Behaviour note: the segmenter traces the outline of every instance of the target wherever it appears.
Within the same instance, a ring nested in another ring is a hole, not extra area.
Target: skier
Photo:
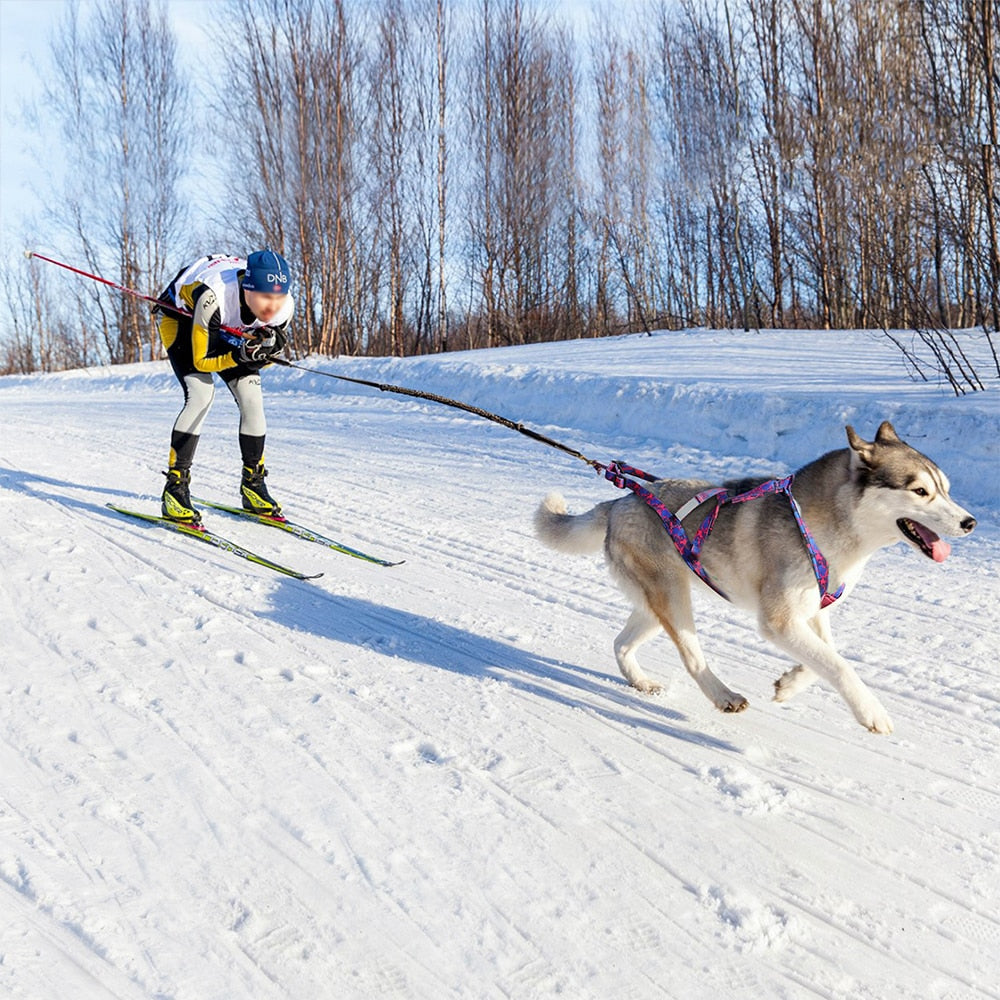
[[[239,443],[242,460],[241,496],[243,508],[278,518],[282,510],[265,485],[264,448],[266,428],[259,371],[286,345],[285,333],[294,311],[288,264],[280,254],[266,248],[243,258],[219,254],[204,256],[182,269],[159,297],[166,307],[175,306],[191,315],[182,315],[158,306],[160,336],[174,372],[184,391],[184,404],[172,429],[167,480],[162,496],[162,515],[174,521],[200,524],[201,512],[193,507],[190,496],[190,472],[201,429],[214,397],[213,373],[218,373],[232,394],[240,410]],[[227,333],[219,327],[239,328],[247,337]]]

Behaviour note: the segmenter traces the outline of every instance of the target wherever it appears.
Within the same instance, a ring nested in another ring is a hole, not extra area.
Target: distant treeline
[[[596,5],[586,21],[570,21],[542,0],[261,0],[209,6],[204,70],[189,80],[164,6],[139,0],[99,0],[69,9],[54,46],[46,108],[74,165],[57,200],[64,226],[51,240],[115,282],[153,292],[194,252],[245,252],[266,243],[282,251],[296,269],[296,352],[407,354],[686,326],[950,329],[1000,326],[1000,263],[998,7],[995,0],[706,0]],[[93,286],[63,295],[64,282],[34,263],[5,345],[8,371],[157,357],[159,350],[146,307]]]

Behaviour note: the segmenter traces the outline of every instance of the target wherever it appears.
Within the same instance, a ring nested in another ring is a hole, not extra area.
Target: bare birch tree
[[[446,113],[448,106],[448,80],[450,37],[450,16],[444,0],[434,0],[435,20],[435,87],[437,116],[436,151],[437,257],[438,290],[437,335],[438,350],[448,351],[449,343],[448,305],[446,272],[448,217],[448,120]]]
[[[99,360],[90,350],[86,326],[80,327],[75,322],[74,311],[59,307],[61,297],[52,289],[56,279],[50,270],[46,271],[40,262],[21,259],[15,264],[20,275],[9,291],[6,318],[11,330],[0,349],[0,374],[25,374],[37,371],[50,372],[85,366]]]
[[[234,119],[228,107],[219,108],[219,120],[231,122],[228,144],[232,152],[232,232],[246,244],[266,242],[296,262],[296,347],[300,352],[354,353],[361,348],[367,316],[364,295],[367,263],[356,228],[356,196],[359,183],[356,166],[357,92],[361,50],[345,5],[341,0],[262,0],[253,7],[233,3],[230,13],[239,27],[228,49],[227,74],[232,90],[245,95],[243,112]]]
[[[410,113],[412,81],[408,68],[409,54],[406,11],[401,0],[384,0],[378,21],[374,53],[369,76],[372,122],[368,138],[368,154],[375,185],[371,198],[371,208],[375,223],[372,259],[385,258],[388,275],[388,287],[376,297],[385,299],[385,315],[379,325],[386,329],[385,352],[396,357],[404,354],[406,336],[404,312],[408,278],[412,276],[413,266],[404,267],[404,252],[413,248],[414,236],[408,225],[414,190],[408,166],[414,131]],[[380,269],[372,269],[374,278]]]
[[[186,145],[183,109],[186,90],[177,70],[176,47],[163,4],[125,0],[101,0],[84,8],[70,4],[52,45],[54,67],[43,98],[49,113],[59,124],[64,143],[72,152],[73,166],[64,179],[56,226],[69,224],[71,240],[89,267],[123,286],[154,292],[163,276],[167,257],[182,234],[183,210],[178,193]],[[91,304],[82,321],[101,330],[104,356],[113,363],[158,357],[159,345],[148,309],[129,296],[109,296],[97,286],[81,289],[81,296]]]
[[[469,83],[466,107],[472,157],[468,167],[468,213],[473,261],[471,277],[481,299],[486,344],[520,343],[537,338],[557,324],[565,275],[561,266],[555,269],[551,255],[565,232],[567,186],[563,179],[563,167],[569,160],[569,132],[574,119],[565,113],[563,80],[573,71],[560,60],[564,52],[550,26],[523,0],[482,1],[468,67]]]

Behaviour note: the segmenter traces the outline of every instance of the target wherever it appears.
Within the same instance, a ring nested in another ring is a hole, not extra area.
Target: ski
[[[209,531],[203,527],[171,520],[158,515],[153,515],[124,508],[108,503],[107,507],[114,511],[132,518],[160,525],[184,535],[198,539],[224,551],[287,576],[301,580],[317,579],[322,573],[308,575],[275,562],[244,547],[228,539]]]
[[[271,517],[241,508],[222,504],[196,497],[193,501],[208,508],[276,527],[304,540],[317,543],[340,553],[371,563],[385,567],[400,565],[404,561],[392,561],[380,558],[350,547],[308,528],[289,521],[283,517]]]

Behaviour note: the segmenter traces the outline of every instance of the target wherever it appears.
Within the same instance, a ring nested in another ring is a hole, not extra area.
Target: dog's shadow
[[[297,581],[283,581],[275,593],[273,610],[259,614],[288,628],[417,663],[469,677],[498,680],[532,696],[595,715],[618,726],[646,730],[659,736],[739,754],[736,745],[684,727],[685,717],[673,709],[639,697],[615,677],[530,652],[498,640],[437,621],[418,614],[353,597],[337,595],[309,587],[309,597]]]

